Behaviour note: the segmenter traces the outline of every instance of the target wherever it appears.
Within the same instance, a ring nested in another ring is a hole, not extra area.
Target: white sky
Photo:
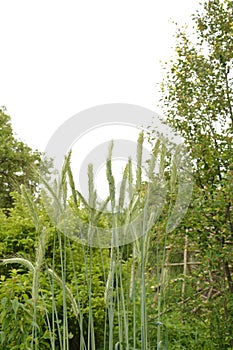
[[[114,1],[108,0],[86,1],[70,0],[63,1],[55,0],[42,0],[38,1],[28,0],[0,0],[0,41],[1,45],[0,64],[0,105],[5,105],[11,117],[14,130],[21,139],[34,149],[44,150],[50,137],[60,124],[75,114],[83,110],[100,104],[121,102],[135,104],[157,111],[158,96],[156,83],[161,82],[161,68],[160,61],[168,60],[172,53],[171,47],[174,42],[173,37],[175,26],[171,23],[171,19],[183,24],[190,21],[190,16],[198,7],[199,0],[175,0],[151,1],[123,0]]]

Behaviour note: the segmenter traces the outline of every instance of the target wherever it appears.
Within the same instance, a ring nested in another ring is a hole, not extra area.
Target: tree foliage
[[[34,152],[26,145],[22,142],[16,139],[12,129],[10,117],[6,112],[5,108],[0,108],[0,190],[0,208],[10,208],[13,204],[13,198],[11,195],[12,190],[18,189],[21,184],[24,184],[28,187],[35,189],[36,181],[34,170],[35,167],[39,165],[40,159],[40,155],[38,152]]]
[[[190,37],[185,29],[179,29],[176,36],[177,42],[174,58],[166,68],[166,77],[162,85],[162,102],[167,121],[171,125],[183,136],[193,161],[194,176],[196,185],[193,199],[187,216],[179,230],[179,236],[187,234],[198,250],[203,265],[195,276],[195,283],[209,286],[209,294],[205,304],[199,299],[202,306],[197,308],[197,315],[201,310],[208,315],[206,322],[214,331],[213,324],[219,323],[213,334],[217,345],[224,349],[233,344],[231,337],[233,331],[232,327],[233,319],[232,307],[233,293],[233,253],[233,153],[233,10],[232,1],[211,0],[203,2],[203,7],[193,17],[195,31]],[[213,311],[217,304],[218,311]],[[219,297],[213,297],[214,293]]]

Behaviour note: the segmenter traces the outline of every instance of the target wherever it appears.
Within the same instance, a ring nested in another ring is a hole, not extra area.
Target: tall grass
[[[76,189],[71,168],[71,153],[66,157],[60,177],[52,184],[43,178],[44,192],[44,203],[56,228],[53,240],[52,260],[48,261],[46,257],[47,244],[50,239],[47,228],[41,226],[39,215],[35,203],[24,187],[22,187],[22,195],[29,209],[38,234],[38,242],[34,262],[22,258],[4,259],[3,264],[17,263],[23,265],[32,272],[32,297],[34,308],[31,349],[38,349],[37,340],[38,297],[43,304],[45,317],[50,336],[49,340],[51,349],[69,350],[70,344],[70,319],[77,320],[79,337],[77,349],[86,350],[111,350],[115,349],[136,350],[167,349],[167,344],[162,331],[163,325],[161,318],[162,309],[163,288],[166,284],[165,271],[166,222],[162,223],[164,230],[163,246],[159,241],[154,253],[157,257],[157,265],[156,276],[149,276],[148,263],[152,228],[162,212],[166,201],[167,183],[166,174],[167,168],[167,149],[164,141],[159,138],[153,149],[152,156],[148,162],[146,183],[142,178],[143,133],[138,137],[136,177],[135,179],[130,158],[123,172],[119,195],[117,198],[112,166],[112,155],[113,143],[110,144],[106,165],[106,178],[109,188],[109,195],[103,203],[97,203],[97,190],[94,185],[94,173],[93,166],[89,164],[87,177],[89,193],[88,200]],[[97,342],[99,328],[95,300],[96,293],[96,262],[102,270],[101,279],[104,289],[101,298],[104,315],[102,343]],[[151,297],[151,278],[157,283],[158,294],[157,317],[153,309],[153,297]],[[81,246],[82,271],[76,266],[77,258],[72,250],[75,244]],[[47,295],[40,284],[41,276],[46,277],[52,304],[48,307]],[[171,171],[170,185],[173,192],[176,185],[176,163],[174,162]],[[80,273],[83,273],[83,286],[78,283]],[[106,240],[106,247],[103,246],[104,234],[111,238]],[[61,292],[62,300],[58,300],[58,288]],[[60,302],[63,310],[59,309]],[[106,209],[110,203],[110,210]]]

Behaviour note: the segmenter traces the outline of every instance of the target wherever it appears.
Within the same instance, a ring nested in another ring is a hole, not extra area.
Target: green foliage
[[[36,181],[35,172],[35,167],[38,167],[40,160],[40,155],[38,152],[34,152],[22,142],[17,140],[14,136],[9,116],[6,112],[5,108],[1,107],[0,110],[0,186],[1,190],[0,195],[0,208],[11,208],[13,204],[13,199],[11,195],[12,190],[19,189],[20,184],[24,184],[33,189],[35,189]]]
[[[193,161],[194,175],[196,184],[194,190],[194,196],[185,220],[179,228],[172,233],[173,245],[179,247],[186,234],[191,246],[198,251],[195,258],[202,263],[191,271],[193,288],[186,280],[186,288],[185,297],[189,298],[182,312],[193,313],[193,319],[199,318],[204,319],[205,331],[209,340],[208,346],[203,343],[202,348],[228,349],[233,347],[232,336],[233,313],[230,304],[233,293],[233,263],[232,256],[233,234],[233,200],[232,193],[233,175],[232,171],[233,157],[233,114],[232,110],[233,94],[232,67],[233,57],[232,43],[233,21],[232,1],[204,1],[202,9],[193,16],[195,30],[191,40],[185,30],[178,30],[177,37],[176,55],[166,70],[166,77],[162,85],[163,96],[162,101],[167,120],[184,138]],[[195,290],[198,284],[199,293]]]
[[[34,325],[38,330],[38,336],[36,340],[39,347],[45,349],[50,349],[49,341],[49,333],[45,326],[44,318],[43,305],[38,303],[38,323],[35,324],[33,318],[33,303],[31,297],[31,277],[27,274],[21,274],[23,273],[12,268],[9,278],[5,278],[5,276],[1,274],[0,289],[1,311],[0,322],[1,326],[0,331],[0,348],[8,350],[13,349],[32,349],[32,329]]]

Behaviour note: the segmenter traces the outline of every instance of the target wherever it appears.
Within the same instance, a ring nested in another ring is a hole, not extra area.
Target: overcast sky
[[[192,0],[135,1],[125,0],[72,1],[46,0],[34,1],[30,0],[0,1],[0,40],[1,44],[0,65],[0,104],[6,107],[12,119],[13,127],[19,138],[35,149],[43,151],[50,137],[60,124],[78,112],[96,105],[115,102],[121,102],[135,104],[157,111],[158,96],[157,85],[161,80],[161,61],[168,60],[172,53],[171,47],[174,43],[175,27],[172,20],[182,24],[190,21],[190,15],[197,9],[198,1]]]

